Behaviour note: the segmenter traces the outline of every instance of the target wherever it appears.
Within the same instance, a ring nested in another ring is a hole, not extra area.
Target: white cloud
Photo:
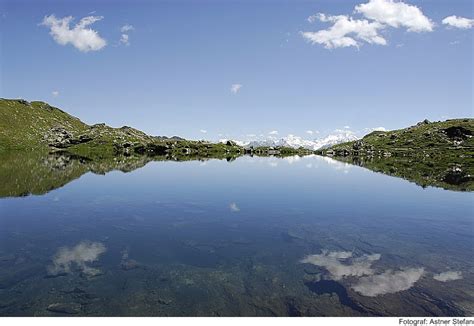
[[[319,134],[319,131],[315,130],[317,131],[313,130],[307,130],[304,132],[310,135],[317,134]]]
[[[106,40],[101,37],[98,32],[88,27],[90,25],[104,18],[101,16],[88,16],[83,18],[71,29],[70,24],[74,19],[71,15],[63,18],[56,18],[54,14],[49,16],[45,16],[41,24],[50,28],[50,34],[58,44],[63,45],[71,44],[81,52],[98,51],[107,45]]]
[[[433,278],[438,281],[443,282],[451,281],[456,280],[462,279],[462,273],[459,271],[447,271],[449,272],[444,272],[437,274],[434,275]]]
[[[429,32],[433,30],[434,24],[429,18],[425,16],[421,10],[416,6],[407,4],[401,1],[387,0],[369,0],[369,3],[360,4],[355,7],[355,12],[363,14],[366,18],[371,19],[381,24],[390,26],[395,28],[404,27],[411,32]]]
[[[355,19],[346,15],[330,16],[321,13],[316,15],[317,19],[323,22],[331,22],[334,24],[329,28],[324,30],[320,30],[316,32],[302,32],[301,35],[306,39],[313,44],[319,44],[324,45],[325,48],[332,49],[342,47],[351,47],[349,46],[359,47],[362,41],[371,44],[387,45],[387,43],[384,37],[379,34],[379,30],[384,29],[383,25],[377,22],[370,22],[364,19],[363,20]]]
[[[318,19],[319,15],[317,14],[313,15],[312,15],[307,18],[307,20],[309,23],[313,23],[317,21],[319,18]]]
[[[347,125],[343,127],[346,129],[350,129],[350,126]]]
[[[324,249],[321,254],[314,255],[310,255],[301,260],[302,263],[308,263],[325,268],[329,273],[332,279],[337,280],[351,276],[357,276],[372,275],[374,271],[371,266],[372,266],[373,262],[379,260],[381,256],[380,254],[364,255],[354,258],[352,252],[345,251],[339,252],[330,252]]]
[[[106,250],[105,246],[101,243],[97,242],[92,242],[84,241],[71,248],[65,247],[60,248],[53,258],[53,264],[48,267],[48,272],[53,275],[61,273],[69,273],[73,265],[76,265],[84,274],[92,275],[98,274],[99,270],[88,266],[87,263],[91,263],[98,260],[99,256],[105,252]]]
[[[395,272],[391,270],[388,270],[381,274],[364,277],[360,278],[358,282],[352,287],[354,290],[362,295],[372,297],[385,294],[398,292],[406,290],[412,287],[421,277],[424,273],[424,268],[409,268],[404,270]]]
[[[240,84],[232,84],[230,90],[233,94],[237,94],[242,87],[244,85]]]
[[[287,156],[283,158],[283,159],[291,165],[292,164],[297,162],[301,160],[301,157],[299,155],[296,155],[292,156]]]
[[[54,97],[60,96],[59,95],[59,91],[55,90],[56,91],[52,91],[53,98]]]
[[[119,41],[119,43],[123,45],[128,46],[130,45],[129,36],[128,32],[135,30],[133,29],[135,28],[131,25],[127,24],[121,27],[120,30],[122,32],[121,37]]]
[[[353,131],[349,130],[348,129],[344,127],[344,129],[335,129],[333,132],[336,134],[340,134],[353,135],[354,133]]]
[[[207,130],[201,129],[200,128],[200,132],[206,134],[207,132]]]
[[[327,29],[320,30],[315,32],[300,32],[303,37],[313,44],[320,44],[329,49],[344,47],[359,47],[364,43],[382,45],[387,45],[387,40],[379,33],[388,27],[398,28],[403,27],[412,32],[425,32],[432,31],[434,27],[434,23],[427,17],[423,13],[418,7],[407,4],[401,1],[387,0],[369,0],[369,2],[357,5],[354,10],[354,13],[363,15],[365,19],[359,19],[346,15],[333,16],[320,13],[308,17],[307,21],[311,23],[317,21],[333,23],[333,25]]]
[[[235,202],[234,202],[230,204],[229,207],[232,212],[239,212],[240,210],[240,209]]]
[[[474,19],[470,19],[453,15],[447,17],[442,20],[442,24],[461,29],[469,29],[473,27],[474,25]]]
[[[129,35],[127,34],[122,34],[119,43],[128,46],[130,45],[129,39]]]
[[[375,131],[383,131],[383,132],[387,131],[387,129],[383,127],[375,127],[373,128],[364,128],[364,131],[369,132],[369,133]]]
[[[278,131],[276,130],[272,130],[274,131],[271,131],[267,134],[272,135],[278,135]]]
[[[130,31],[133,31],[134,29],[134,27],[132,25],[128,24],[124,25],[123,25],[120,30],[122,33],[126,33]]]

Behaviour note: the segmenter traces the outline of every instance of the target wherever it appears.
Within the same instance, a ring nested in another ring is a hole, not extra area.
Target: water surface
[[[323,157],[309,156],[281,158],[241,157],[231,162],[220,160],[177,162],[152,162],[128,173],[115,171],[102,175],[77,173],[70,183],[61,182],[38,195],[0,198],[0,315],[55,316],[75,315],[128,316],[319,316],[435,315],[439,316],[474,315],[473,224],[474,220],[473,193],[449,191],[430,187],[424,189],[412,183]],[[24,175],[4,174],[12,184],[20,184]],[[27,176],[38,183],[42,175]]]

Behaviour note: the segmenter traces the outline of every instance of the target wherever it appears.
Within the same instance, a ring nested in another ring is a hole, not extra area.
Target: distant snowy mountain
[[[233,140],[239,145],[245,147],[249,147],[270,146],[272,147],[281,146],[297,148],[302,147],[313,150],[329,147],[336,144],[352,141],[359,139],[359,137],[355,136],[354,133],[348,130],[336,130],[336,132],[323,138],[316,139],[312,140],[308,140],[298,136],[292,135],[291,134],[285,137],[281,138],[270,137],[263,139],[253,140],[249,141],[245,141]],[[228,139],[221,139],[220,142],[226,142]]]
[[[318,140],[316,140],[315,148],[313,149],[318,149],[325,148],[341,143],[357,140],[360,138],[355,135],[355,134],[349,131],[344,131],[346,132],[341,132],[336,134],[328,135],[328,136]]]

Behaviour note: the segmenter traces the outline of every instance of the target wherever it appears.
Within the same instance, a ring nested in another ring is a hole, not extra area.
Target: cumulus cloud
[[[407,268],[407,269],[399,271],[388,270],[381,274],[368,276],[360,278],[356,284],[351,288],[362,295],[372,297],[385,294],[398,292],[406,290],[410,288],[421,278],[424,273],[424,268]]]
[[[98,260],[99,256],[105,252],[106,248],[102,243],[96,242],[84,241],[71,248],[69,247],[64,247],[60,248],[54,257],[52,265],[48,266],[48,270],[49,274],[56,275],[62,273],[69,273],[74,265],[75,266],[87,275],[96,275],[100,270],[88,266],[87,263],[91,263]]]
[[[448,272],[444,272],[437,274],[434,275],[433,278],[438,281],[443,282],[451,281],[456,280],[462,279],[462,273],[459,271],[446,271]]]
[[[343,251],[335,251],[331,252],[323,249],[322,254],[310,255],[301,260],[302,263],[308,263],[325,268],[329,273],[331,278],[335,280],[339,280],[346,277],[353,276],[361,276],[374,274],[372,267],[373,262],[379,260],[381,256],[380,254],[363,255],[359,257],[353,257],[353,252]]]
[[[383,132],[387,131],[387,129],[383,127],[375,127],[373,128],[365,128],[364,131],[369,132],[369,133],[375,131],[383,131]]]
[[[388,27],[397,28],[403,27],[412,32],[428,32],[433,30],[434,24],[418,7],[407,4],[401,1],[385,0],[369,0],[369,2],[357,5],[354,10],[354,13],[362,15],[362,19],[354,18],[348,15],[341,15],[333,16],[320,13],[308,17],[307,21],[311,23],[318,21],[332,23],[328,29],[324,29],[314,32],[301,32],[302,36],[311,43],[323,45],[326,49],[331,49],[343,47],[355,47],[359,48],[363,43],[382,45],[387,45],[387,40],[380,33]]]
[[[134,28],[132,25],[126,24],[121,27],[120,30],[122,32],[121,37],[119,41],[120,44],[128,46],[130,45],[129,36],[129,32],[134,30]]]
[[[97,51],[105,47],[107,44],[106,40],[101,37],[98,32],[88,27],[92,24],[103,19],[103,16],[89,16],[82,18],[72,29],[70,25],[74,18],[71,15],[63,18],[58,18],[54,15],[48,15],[50,16],[45,16],[41,24],[50,28],[50,34],[58,44],[63,45],[71,44],[77,49],[82,52]]]
[[[278,131],[276,130],[272,130],[274,131],[271,131],[267,134],[272,135],[278,135]]]
[[[299,155],[296,155],[292,156],[288,156],[284,157],[284,160],[290,164],[296,163],[297,162],[301,160],[301,157]]]
[[[307,20],[309,23],[313,23],[319,20],[319,14],[315,14],[310,16],[307,18]]]
[[[207,132],[207,130],[201,129],[200,128],[200,132],[206,134]]]
[[[242,87],[244,85],[240,84],[232,84],[230,89],[231,93],[236,94],[237,94]]]
[[[312,135],[315,133],[311,130],[308,130],[304,132],[308,133],[306,134]]]
[[[55,90],[56,91],[52,91],[53,98],[54,97],[60,96],[59,95],[59,91]]]
[[[128,24],[124,25],[123,25],[120,30],[122,33],[126,33],[135,29],[134,28],[132,25]]]
[[[473,27],[474,25],[474,19],[472,19],[466,18],[453,15],[447,17],[442,20],[442,24],[447,25],[451,27],[462,29],[469,29]]]
[[[310,255],[301,260],[302,263],[308,263],[325,268],[328,272],[330,278],[337,281],[348,277],[350,282],[355,281],[355,285],[352,285],[352,289],[362,295],[373,297],[380,295],[399,292],[410,288],[424,275],[424,268],[406,268],[396,271],[389,269],[377,275],[371,265],[382,258],[380,254],[365,254],[354,258],[353,252],[347,251],[331,251],[323,250],[321,254],[314,255]],[[437,275],[448,274],[447,276],[443,276],[440,278],[450,280],[460,276],[448,272]]]
[[[240,209],[235,202],[234,202],[230,204],[229,207],[232,212],[239,212],[240,210]]]
[[[130,45],[129,39],[129,35],[127,34],[122,34],[119,42],[121,42],[119,43],[127,46]]]
[[[429,32],[433,30],[434,25],[432,21],[427,17],[423,13],[419,8],[413,5],[407,4],[401,1],[387,0],[370,0],[368,3],[360,4],[355,7],[355,12],[363,14],[366,18],[371,19],[381,24],[396,28],[403,27],[407,28],[408,31],[413,32]]]
[[[330,16],[320,13],[314,18],[324,22],[330,22],[334,24],[329,28],[324,30],[320,30],[316,32],[302,32],[301,35],[312,44],[320,44],[328,49],[332,49],[342,47],[351,47],[349,46],[359,47],[362,42],[373,44],[386,45],[387,43],[384,37],[379,34],[379,31],[385,27],[377,22],[370,22],[364,19],[354,19],[346,15]]]
[[[335,129],[333,132],[336,134],[350,135],[354,135],[355,133],[347,128],[344,127],[344,129]]]

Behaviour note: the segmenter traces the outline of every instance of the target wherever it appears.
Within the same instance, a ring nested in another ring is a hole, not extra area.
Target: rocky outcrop
[[[83,134],[76,137],[69,131],[62,127],[54,127],[47,132],[44,136],[44,140],[47,142],[48,146],[56,148],[66,148],[70,146],[88,142],[93,139],[89,135]]]
[[[473,136],[473,132],[471,130],[458,126],[454,126],[443,130],[444,134],[445,132],[447,136],[448,137],[453,140],[457,140],[460,141],[465,140]]]

